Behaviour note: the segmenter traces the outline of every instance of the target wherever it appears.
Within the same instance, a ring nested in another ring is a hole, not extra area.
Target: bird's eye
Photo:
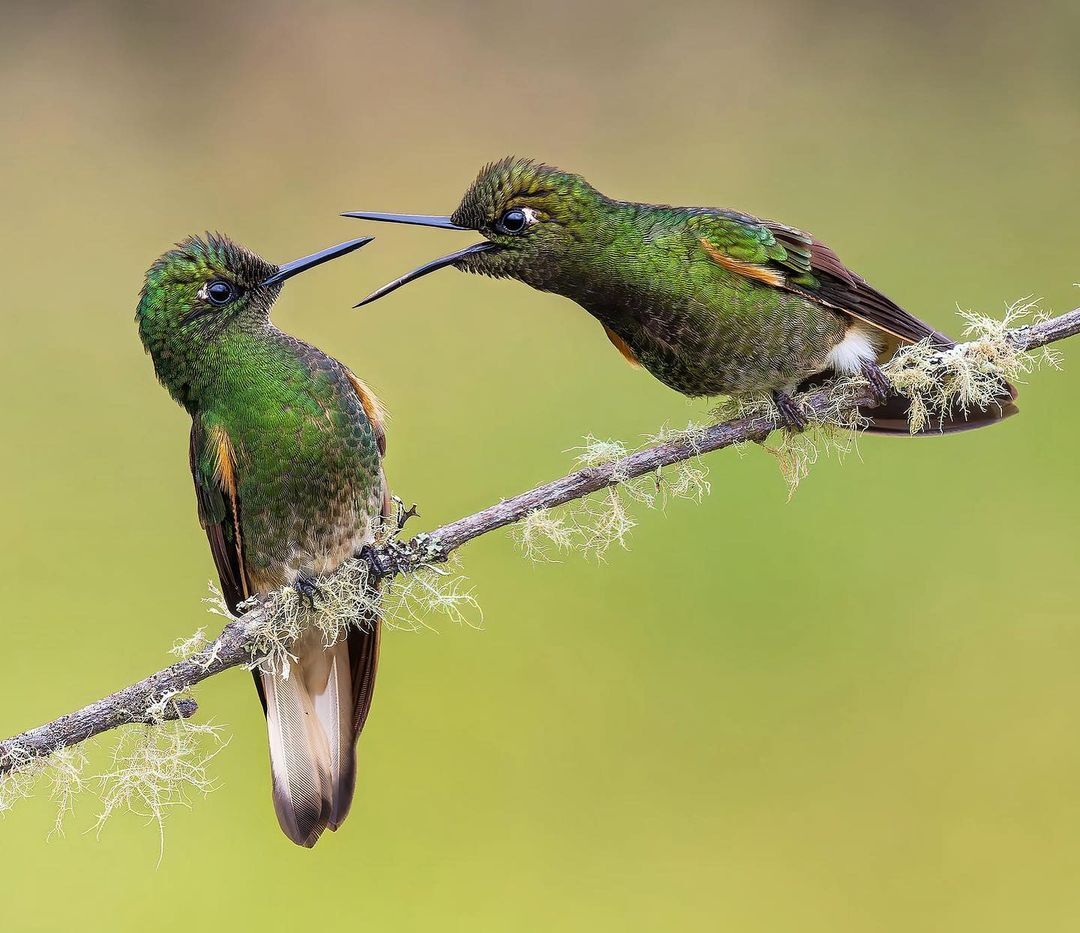
[[[222,305],[226,304],[234,298],[236,294],[236,290],[231,283],[221,280],[216,280],[209,283],[205,290],[207,299],[214,305]]]
[[[503,213],[497,224],[497,228],[502,232],[509,234],[520,234],[535,220],[535,216],[530,209],[512,208]]]

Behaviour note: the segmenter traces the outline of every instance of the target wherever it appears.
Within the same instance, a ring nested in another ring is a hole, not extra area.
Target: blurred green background
[[[0,50],[0,196],[3,549],[0,589],[5,641],[0,731],[4,736],[52,718],[165,664],[172,640],[213,621],[199,604],[213,570],[189,486],[186,417],[156,384],[131,320],[144,269],[164,248],[191,231],[224,230],[276,262],[370,231],[377,245],[288,285],[275,321],[346,361],[381,393],[393,414],[387,474],[429,528],[563,472],[584,433],[628,440],[704,412],[621,361],[595,323],[571,303],[511,284],[442,273],[360,313],[349,306],[377,284],[468,239],[417,229],[367,227],[335,217],[346,209],[449,211],[483,162],[514,152],[576,169],[614,197],[737,207],[811,229],[882,290],[943,329],[957,331],[955,304],[999,314],[1005,302],[1035,293],[1055,312],[1078,304],[1079,7],[1067,0],[1026,8],[1010,3],[495,3],[4,3]],[[533,567],[498,533],[463,552],[486,615],[485,628],[387,634],[355,809],[346,827],[308,852],[288,845],[272,816],[262,717],[247,674],[219,676],[198,692],[204,715],[226,724],[233,740],[212,765],[221,789],[170,817],[160,869],[155,829],[121,816],[93,837],[94,799],[82,798],[64,839],[45,840],[53,817],[47,800],[25,802],[0,823],[0,893],[5,930],[211,929],[912,931],[1075,930],[1080,922],[1080,721],[1076,468],[1080,345],[1065,346],[1067,370],[1038,374],[1022,392],[1023,416],[997,429],[932,442],[862,440],[862,458],[819,464],[791,503],[769,456],[710,456],[712,497],[641,516],[630,551]]]

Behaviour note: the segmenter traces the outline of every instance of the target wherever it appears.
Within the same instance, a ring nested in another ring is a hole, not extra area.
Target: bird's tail
[[[903,436],[931,436],[975,429],[999,422],[1020,412],[1015,403],[1018,394],[1012,384],[1007,384],[998,398],[983,408],[975,408],[965,412],[957,409],[947,412],[928,412],[925,425],[921,430],[913,433],[910,428],[910,412],[911,400],[899,394],[892,393],[882,405],[860,408],[860,413],[867,422],[866,432],[870,433]]]
[[[352,801],[356,775],[356,742],[370,706],[378,657],[379,623],[374,619],[368,630],[352,629],[348,638],[328,648],[323,645],[321,632],[313,628],[295,643],[292,650],[297,659],[286,678],[277,673],[256,672],[267,720],[275,808],[282,830],[296,844],[311,848],[325,828],[337,829],[347,814]]]

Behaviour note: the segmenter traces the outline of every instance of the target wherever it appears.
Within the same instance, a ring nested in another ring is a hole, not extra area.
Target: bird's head
[[[283,281],[305,270],[358,249],[371,240],[367,237],[349,241],[278,267],[226,237],[216,234],[188,237],[156,260],[148,270],[135,314],[142,342],[153,361],[159,378],[183,405],[187,386],[200,367],[205,368],[208,355],[232,334],[253,330],[266,324]]]
[[[481,233],[484,241],[433,261],[385,285],[359,303],[367,304],[428,273],[447,267],[494,277],[511,277],[546,291],[560,291],[559,280],[595,251],[598,221],[603,219],[602,206],[609,201],[580,176],[529,160],[510,157],[485,167],[466,192],[456,210],[449,216],[348,212],[344,216],[377,221],[386,221]]]

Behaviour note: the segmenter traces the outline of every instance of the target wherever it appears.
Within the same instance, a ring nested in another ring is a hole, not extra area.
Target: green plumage
[[[604,325],[610,339],[631,359],[669,386],[689,396],[772,394],[782,401],[804,381],[834,374],[865,373],[877,387],[884,384],[877,366],[901,344],[925,340],[945,348],[952,341],[896,305],[844,266],[832,250],[800,230],[731,210],[657,205],[617,200],[604,195],[579,176],[527,160],[508,158],[484,168],[450,218],[356,212],[347,216],[477,230],[486,242],[416,270],[369,296],[365,304],[442,265],[494,277],[508,277],[573,300]],[[905,408],[894,399],[866,412],[873,428],[898,430]],[[1002,405],[958,419],[969,426],[1011,413],[1011,394],[1003,386]]]
[[[248,596],[265,596],[282,585],[308,586],[315,576],[330,572],[372,540],[388,500],[381,467],[382,427],[368,416],[378,408],[363,386],[340,362],[273,327],[268,315],[281,286],[271,281],[279,269],[223,237],[191,238],[162,256],[149,270],[136,314],[140,335],[162,383],[191,416],[190,457],[200,520],[206,531],[227,602],[234,608]],[[325,826],[337,827],[347,812],[354,780],[353,745],[367,712],[377,656],[378,620],[360,620],[346,642],[326,648],[319,637],[304,638],[292,649],[298,660],[290,679],[274,673],[255,673],[270,727],[276,802],[283,829],[298,843],[311,846]]]
[[[816,285],[810,269],[809,250],[787,249],[766,226],[748,215],[711,209],[670,207],[615,200],[604,196],[580,177],[514,158],[485,169],[452,217],[453,222],[480,230],[502,247],[460,265],[463,270],[516,278],[534,287],[573,299],[624,341],[645,368],[664,383],[691,397],[785,390],[824,368],[826,355],[844,336],[851,318],[804,293]],[[782,289],[719,264],[702,245],[703,238],[719,253],[744,264],[787,271],[799,291]],[[499,233],[496,220],[512,206],[531,208],[537,221],[516,237]]]

